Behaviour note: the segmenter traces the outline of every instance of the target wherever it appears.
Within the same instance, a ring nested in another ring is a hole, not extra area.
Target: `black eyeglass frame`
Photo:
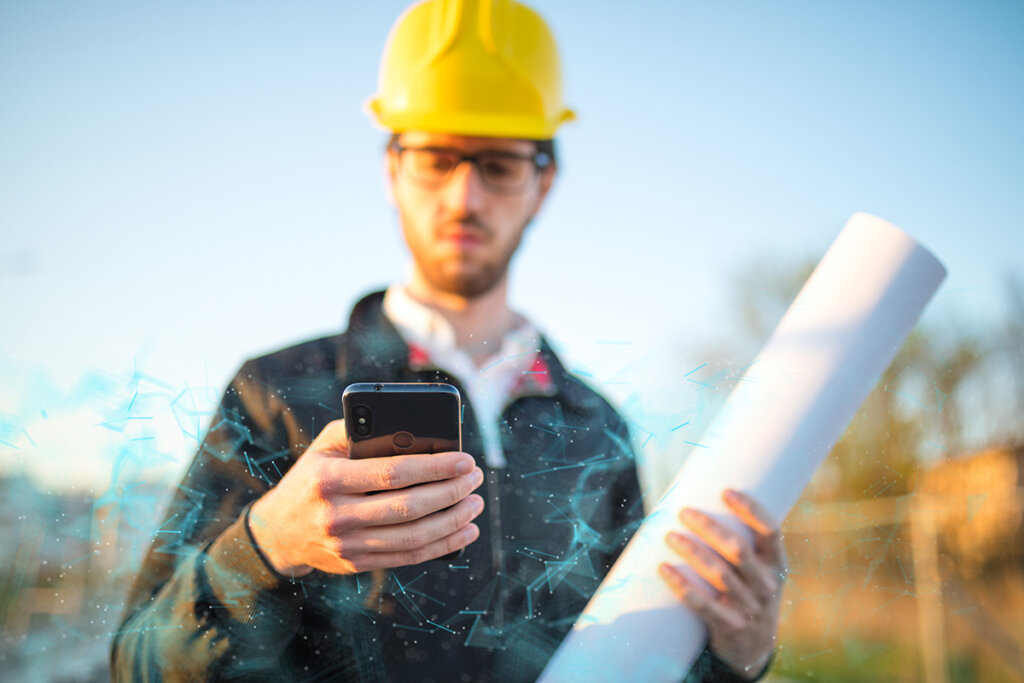
[[[473,154],[466,154],[449,147],[423,146],[424,147],[406,146],[396,141],[389,145],[389,149],[394,150],[398,155],[400,160],[403,152],[410,151],[423,151],[450,154],[456,158],[456,162],[443,180],[439,179],[437,184],[441,184],[464,162],[468,161],[475,167],[485,185],[491,190],[501,193],[518,193],[524,191],[529,185],[529,180],[521,186],[507,187],[496,185],[486,180],[486,175],[480,165],[479,161],[482,156],[495,156],[510,159],[529,161],[533,163],[535,171],[543,171],[553,165],[554,161],[549,153],[539,150],[527,155],[518,154],[501,150],[482,150]],[[425,182],[419,178],[416,182]],[[537,177],[535,172],[533,180]]]

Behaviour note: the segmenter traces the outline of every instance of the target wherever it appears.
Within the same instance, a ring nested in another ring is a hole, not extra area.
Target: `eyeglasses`
[[[427,187],[438,187],[446,183],[455,169],[465,161],[474,165],[479,172],[482,182],[488,189],[500,193],[512,194],[524,191],[536,177],[537,173],[553,164],[551,157],[544,152],[522,155],[504,151],[486,150],[471,154],[464,154],[454,149],[433,147],[406,147],[396,143],[392,145],[412,180]]]

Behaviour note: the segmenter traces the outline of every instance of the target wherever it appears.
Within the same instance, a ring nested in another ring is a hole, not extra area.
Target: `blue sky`
[[[699,349],[732,333],[731,281],[757,258],[785,262],[821,254],[854,210],[875,213],[907,230],[936,253],[951,273],[927,315],[984,322],[1000,315],[1006,274],[1024,275],[1024,131],[1024,4],[1009,2],[698,2],[598,3],[553,1],[535,4],[554,27],[563,55],[567,98],[581,118],[561,134],[562,178],[514,266],[513,299],[618,401],[672,401],[673,378],[702,362]],[[243,359],[298,340],[339,330],[351,302],[367,290],[403,276],[407,261],[382,184],[380,150],[384,137],[363,115],[387,32],[405,3],[128,2],[5,2],[0,9],[0,411],[49,446],[34,457],[63,473],[61,453],[96,436],[88,400],[67,402],[85,376],[143,369],[169,386],[201,387],[204,400],[216,395]],[[73,407],[61,427],[39,413],[46,402]],[[77,463],[92,471],[109,470],[99,444]],[[21,440],[19,454],[0,451],[0,466],[22,467],[31,443]],[[188,459],[188,444],[166,437],[171,458]]]

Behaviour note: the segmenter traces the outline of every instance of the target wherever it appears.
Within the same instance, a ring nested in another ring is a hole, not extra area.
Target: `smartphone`
[[[342,395],[343,415],[349,440],[349,457],[355,459],[421,453],[432,453],[462,450],[461,429],[462,415],[461,396],[454,386],[444,383],[356,383],[347,387]]]

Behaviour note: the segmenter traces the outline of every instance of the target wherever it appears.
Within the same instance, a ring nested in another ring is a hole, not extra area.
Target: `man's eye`
[[[455,160],[451,156],[435,154],[430,154],[426,160],[424,165],[431,171],[439,173],[446,173],[452,170],[455,164]]]
[[[508,176],[516,174],[517,160],[501,158],[481,160],[482,169],[488,176],[496,178]]]

